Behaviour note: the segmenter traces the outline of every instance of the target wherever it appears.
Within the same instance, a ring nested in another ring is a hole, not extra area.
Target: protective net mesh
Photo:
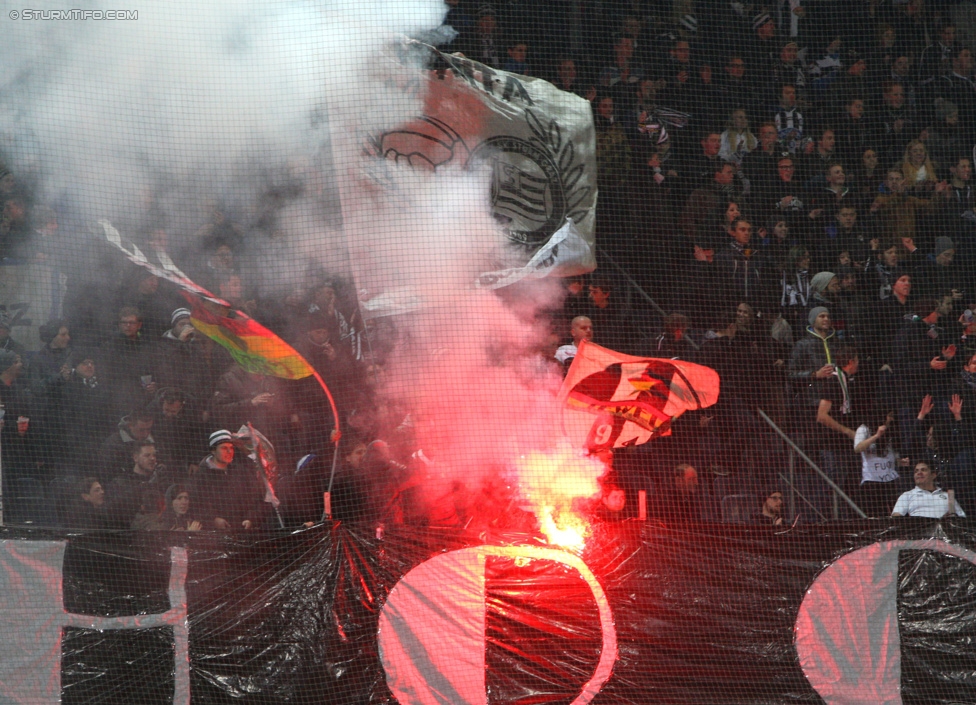
[[[877,2],[677,3],[571,0],[485,4],[468,0],[131,4],[116,9],[9,9],[0,54],[0,443],[3,615],[13,614],[0,669],[0,700],[12,702],[591,702],[879,702],[976,701],[976,677],[964,628],[973,579],[965,510],[976,510],[976,219],[972,181],[976,120],[971,3]],[[829,605],[864,583],[863,609]],[[883,520],[893,514],[950,521],[920,524]],[[669,668],[646,674],[639,665],[655,657]]]

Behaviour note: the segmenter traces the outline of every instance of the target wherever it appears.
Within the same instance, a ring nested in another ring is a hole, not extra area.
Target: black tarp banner
[[[631,522],[598,525],[579,556],[520,537],[474,537],[446,530],[397,530],[377,539],[371,528],[339,525],[295,532],[231,537],[202,534],[151,533],[87,534],[3,530],[0,545],[0,702],[131,703],[646,703],[976,703],[976,535],[970,522],[904,519],[784,529],[722,525],[671,525]]]

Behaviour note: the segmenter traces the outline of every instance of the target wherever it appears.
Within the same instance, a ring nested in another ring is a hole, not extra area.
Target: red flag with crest
[[[720,386],[719,374],[711,368],[679,360],[637,357],[616,352],[587,341],[582,341],[561,388],[559,397],[563,404],[563,428],[574,443],[591,451],[642,444],[654,438],[670,434],[671,421],[686,411],[705,408],[717,402]]]

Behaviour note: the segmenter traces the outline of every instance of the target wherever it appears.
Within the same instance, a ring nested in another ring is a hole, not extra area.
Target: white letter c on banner
[[[480,546],[446,553],[427,560],[404,575],[391,591],[380,615],[378,633],[379,652],[390,689],[401,705],[484,705],[487,699],[485,677],[485,564],[487,555],[558,562],[574,568],[589,586],[598,608],[603,640],[600,658],[594,673],[572,705],[587,705],[608,679],[617,656],[617,640],[609,603],[600,583],[580,558],[565,551],[531,546]]]

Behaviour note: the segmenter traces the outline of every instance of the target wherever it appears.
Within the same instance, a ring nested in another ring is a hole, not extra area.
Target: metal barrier
[[[822,518],[826,519],[796,487],[795,456],[800,457],[833,491],[833,519],[839,519],[839,500],[845,501],[854,512],[861,518],[869,518],[844,491],[806,455],[802,449],[761,409],[757,409],[759,415],[780,437],[788,445],[790,456],[789,470],[790,478],[783,478],[791,487],[791,498],[790,505],[791,515],[795,516],[794,497],[798,496]]]
[[[626,280],[628,284],[639,296],[645,300],[662,319],[666,318],[668,314],[631,276],[608,255],[605,249],[597,246],[600,256],[604,259]],[[683,339],[689,343],[695,351],[700,350],[700,345],[690,338],[687,334],[683,334]]]

